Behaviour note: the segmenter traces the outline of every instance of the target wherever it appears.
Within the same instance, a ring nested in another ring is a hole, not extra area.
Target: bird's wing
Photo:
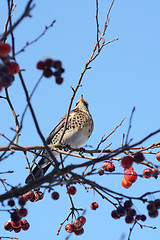
[[[56,134],[60,131],[61,127],[62,129],[65,123],[66,115],[66,113],[61,119],[55,128],[53,129],[49,135],[46,140],[47,144],[52,144],[52,140]]]

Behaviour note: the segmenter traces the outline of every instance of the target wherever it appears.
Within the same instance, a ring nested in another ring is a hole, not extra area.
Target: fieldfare
[[[93,126],[94,126],[92,117],[88,109],[88,103],[83,99],[83,95],[81,95],[81,97],[79,101],[77,101],[75,108],[70,112],[68,120],[66,129],[61,142],[62,146],[64,145],[69,146],[74,148],[78,148],[84,145],[91,135],[93,130]],[[47,151],[43,149],[42,157],[35,168],[33,170],[28,176],[25,181],[27,183],[35,179],[42,177],[51,165],[51,160],[49,161],[47,158],[51,158],[50,157]],[[66,119],[66,115],[64,115],[64,116],[60,121],[58,124],[49,135],[45,142],[49,145],[51,145],[50,144],[56,147],[59,143],[64,127]],[[57,152],[53,151],[52,152],[56,158],[60,155]]]

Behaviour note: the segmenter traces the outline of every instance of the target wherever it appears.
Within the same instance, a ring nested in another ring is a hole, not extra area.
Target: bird
[[[69,146],[73,148],[79,148],[83,146],[87,141],[91,135],[94,127],[94,124],[93,119],[89,111],[88,106],[88,102],[83,99],[83,95],[82,94],[80,100],[76,102],[76,104],[75,108],[71,111],[70,111],[68,120],[64,134],[60,144],[63,146]],[[36,179],[43,177],[46,172],[52,164],[51,161],[53,161],[50,156],[46,150],[43,150],[42,155],[43,156],[38,163],[34,169],[30,172],[25,181],[25,183],[28,183]],[[64,115],[61,119],[57,125],[51,132],[47,138],[46,142],[49,146],[50,144],[54,146],[58,145],[65,125],[66,119],[66,115]],[[57,158],[59,155],[56,151],[52,151],[53,155]],[[49,158],[50,160],[46,159]],[[46,156],[47,158],[44,157]]]

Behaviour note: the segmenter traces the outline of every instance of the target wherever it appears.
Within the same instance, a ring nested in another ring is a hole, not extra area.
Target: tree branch
[[[25,17],[31,17],[30,13],[31,11],[35,6],[35,4],[34,4],[31,6],[33,0],[30,0],[27,5],[22,15],[16,22],[12,27],[10,27],[8,31],[3,33],[3,35],[1,39],[1,41],[5,40],[10,33],[13,32],[13,31]]]

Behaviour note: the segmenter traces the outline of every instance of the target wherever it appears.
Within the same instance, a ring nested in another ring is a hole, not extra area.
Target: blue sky
[[[160,4],[157,0],[149,1],[116,1],[111,12],[109,26],[105,36],[106,42],[119,36],[119,40],[106,46],[95,61],[90,65],[91,69],[86,72],[82,82],[82,86],[77,92],[74,105],[82,93],[89,104],[90,111],[94,119],[95,129],[87,144],[96,147],[103,134],[108,135],[121,121],[124,115],[126,119],[121,127],[111,136],[103,147],[111,142],[113,149],[121,146],[122,134],[127,132],[129,119],[133,106],[136,107],[130,135],[134,142],[140,140],[148,134],[159,129],[159,104],[160,74],[159,69],[160,51],[159,44],[160,40],[159,23],[159,14]],[[60,1],[45,0],[47,1],[35,1],[36,5],[32,12],[32,18],[27,18],[15,29],[16,51],[20,50],[27,42],[36,38],[52,20],[56,19],[55,25],[37,42],[16,57],[21,69],[25,69],[23,74],[29,93],[33,88],[41,74],[36,68],[36,64],[42,57],[49,56],[61,60],[65,69],[64,82],[61,86],[55,84],[54,78],[43,80],[32,98],[32,103],[42,132],[46,137],[58,122],[62,116],[66,113],[72,92],[70,85],[75,87],[86,62],[90,56],[96,40],[95,1]],[[3,223],[8,220],[8,216],[5,212],[0,219],[0,227],[2,236],[15,236],[25,240],[35,237],[40,240],[45,239],[65,239],[67,233],[62,229],[59,238],[55,238],[59,223],[63,221],[69,212],[70,204],[64,188],[55,189],[60,193],[59,201],[53,201],[47,192],[43,201],[35,203],[27,203],[28,214],[27,218],[31,225],[30,231],[18,233],[20,234],[9,233],[3,230]],[[83,188],[77,187],[77,193],[73,198],[76,206],[86,209],[87,222],[85,226],[85,234],[77,238],[82,239],[107,239],[114,240],[127,239],[131,225],[124,224],[124,219],[116,220],[111,219],[110,214],[113,208],[109,203],[102,199],[96,194],[95,198],[99,205],[99,210],[91,211],[89,206],[93,199],[93,191],[86,192]],[[107,176],[95,177],[94,180],[113,190],[129,195],[141,195],[147,191],[153,191],[159,189],[159,180],[151,179],[140,179],[128,190],[122,189],[121,184],[122,176]],[[4,176],[12,185],[23,184],[28,171],[23,168],[27,165],[23,154],[18,152],[11,157],[1,163],[1,171],[10,170],[15,170],[14,175]],[[36,131],[30,112],[27,111],[19,142],[22,146],[42,143]],[[21,115],[26,104],[24,92],[17,75],[14,83],[9,90],[9,94],[17,114]],[[14,126],[14,120],[5,100],[0,100],[1,118],[0,132],[11,138],[15,135],[10,128]],[[142,231],[138,225],[134,230],[131,239],[139,239],[143,237],[147,240],[151,238],[157,239],[159,231],[159,218],[153,219],[147,218],[146,225],[157,226],[157,230],[145,228]],[[111,1],[99,1],[99,16],[100,30],[102,31],[106,15]],[[1,20],[0,32],[3,32],[7,10],[7,1],[2,0],[0,11]],[[16,0],[17,5],[13,14],[13,23],[20,16],[27,2]],[[148,146],[154,142],[159,142],[160,133],[147,141],[142,146]],[[145,207],[142,203],[135,202],[136,210],[140,213],[146,212]],[[134,165],[135,170],[141,174],[144,167]],[[146,160],[156,162],[154,155],[147,155]],[[0,137],[0,145],[6,145],[7,141]],[[122,168],[115,163],[117,172],[122,172]],[[29,160],[32,161],[32,156],[28,154]],[[160,198],[158,193],[154,198]],[[70,161],[77,161],[77,159],[70,159]],[[5,95],[3,90],[0,95]],[[74,235],[69,239],[75,239]]]

